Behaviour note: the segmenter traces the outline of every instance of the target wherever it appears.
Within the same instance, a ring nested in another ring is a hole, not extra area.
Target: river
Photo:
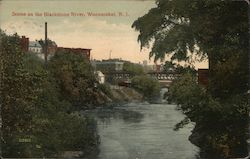
[[[126,105],[121,106],[110,109],[101,109],[93,113],[91,113],[97,121],[98,132],[100,136],[100,143],[99,148],[100,152],[97,159],[195,159],[200,150],[188,141],[188,138],[194,126],[192,123],[177,131],[173,130],[174,126],[185,117],[181,112],[177,110],[175,105],[163,104],[139,104],[131,103]]]

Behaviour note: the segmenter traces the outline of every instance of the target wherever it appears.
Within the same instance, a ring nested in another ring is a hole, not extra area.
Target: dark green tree
[[[47,39],[48,47],[49,48],[50,47],[57,46],[55,42],[49,39]],[[42,48],[43,52],[45,52],[45,40],[40,39],[39,41],[38,41]]]
[[[44,61],[39,58],[34,54],[22,52],[20,48],[20,39],[18,35],[7,35],[0,30],[0,42],[1,47],[0,52],[0,67],[1,71],[0,86],[1,126],[1,156],[8,158],[62,157],[63,151],[79,151],[83,152],[83,158],[96,151],[99,142],[95,122],[95,121],[84,116],[80,116],[79,112],[72,112],[72,106],[70,101],[63,97],[58,79],[53,76],[55,70],[47,70],[44,66]],[[77,63],[81,67],[82,67],[81,63]]]
[[[94,83],[95,85],[96,80],[92,66],[91,66],[89,61],[82,55],[78,55],[73,53],[74,52],[57,52],[54,57],[53,56],[49,62],[48,66],[48,70],[49,69],[52,76],[53,76],[57,83],[60,90],[62,99],[65,99],[69,101],[74,107],[78,109],[82,109],[86,108],[86,106],[91,104],[95,104],[97,95],[98,95],[94,88]]]
[[[156,7],[151,9],[147,14],[139,18],[133,23],[132,27],[139,31],[138,41],[141,43],[141,47],[149,47],[150,43],[152,43],[152,49],[150,53],[150,57],[154,56],[155,60],[164,58],[166,54],[170,55],[172,60],[185,61],[193,61],[192,57],[197,56],[201,58],[208,57],[210,70],[210,89],[213,95],[223,97],[226,95],[246,92],[248,87],[247,82],[248,74],[249,74],[247,65],[248,59],[248,36],[248,4],[244,1],[225,1],[203,0],[192,0],[188,1],[176,0],[156,0]]]
[[[1,130],[2,134],[1,142],[2,148],[2,153],[4,157],[28,157],[32,152],[30,145],[32,133],[33,126],[32,122],[32,113],[34,109],[32,104],[38,97],[38,95],[41,91],[41,82],[44,76],[38,72],[31,73],[26,70],[22,61],[22,57],[24,56],[24,52],[21,51],[20,44],[20,38],[17,34],[11,35],[7,35],[0,30],[0,46],[1,44],[0,56],[1,60],[0,61],[1,74],[0,83],[0,100],[1,110],[2,126]]]
[[[167,72],[171,72],[179,74],[184,74],[189,72],[190,73],[194,75],[195,77],[197,72],[195,69],[193,65],[185,65],[183,66],[175,63],[171,61],[166,61],[164,65],[163,66],[164,71]]]
[[[123,71],[127,72],[132,76],[138,75],[142,75],[145,74],[145,73],[142,66],[138,64],[127,62],[125,62],[123,66]]]
[[[224,157],[243,156],[246,154],[246,147],[239,146],[235,146],[237,142],[245,146],[245,135],[241,130],[246,130],[249,109],[247,103],[246,93],[249,88],[248,77],[249,79],[249,70],[248,61],[249,57],[248,10],[248,4],[244,1],[226,1],[204,0],[192,0],[188,1],[178,0],[156,0],[156,7],[149,10],[149,12],[135,21],[132,26],[136,30],[140,32],[138,39],[142,47],[152,47],[150,54],[155,60],[164,59],[166,55],[170,56],[172,61],[184,61],[190,64],[197,59],[201,60],[208,57],[209,63],[209,88],[204,90],[198,87],[194,78],[190,84],[189,79],[184,76],[174,83],[170,92],[176,103],[181,105],[182,111],[193,121],[197,123],[193,135],[199,133],[200,138],[195,137],[200,141],[204,141],[207,146],[200,143],[198,144],[202,149],[206,147],[215,150],[212,152],[220,152]],[[237,126],[238,133],[232,129]],[[241,152],[237,150],[241,147]]]
[[[153,101],[157,99],[158,99],[160,92],[160,85],[157,79],[154,79],[149,76],[145,75],[140,75],[142,76],[137,76],[133,77],[131,83],[133,88],[134,88],[143,94],[144,98],[149,101]]]

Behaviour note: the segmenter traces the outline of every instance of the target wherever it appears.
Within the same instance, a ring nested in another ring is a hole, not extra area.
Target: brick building
[[[23,52],[27,52],[29,51],[33,52],[37,54],[39,53],[39,57],[43,59],[44,59],[44,47],[43,47],[45,43],[44,40],[36,41],[29,41],[29,38],[22,36],[20,40],[20,45],[21,49]],[[56,52],[61,52],[61,51],[73,53],[78,54],[80,54],[84,56],[89,60],[90,60],[90,55],[91,49],[81,48],[71,48],[61,47],[57,47],[57,45],[54,41],[50,40],[48,40],[48,58],[52,57]]]
[[[207,69],[198,69],[198,82],[199,84],[204,86],[207,87],[209,82],[209,70]]]
[[[57,47],[57,52],[68,52],[78,54],[85,56],[89,61],[90,59],[90,55],[91,49],[81,48],[69,48],[61,47]]]
[[[20,44],[22,52],[28,52],[29,48],[29,38],[28,38],[24,36],[22,36],[20,40]]]

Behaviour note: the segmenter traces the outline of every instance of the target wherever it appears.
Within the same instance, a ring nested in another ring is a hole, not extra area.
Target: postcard
[[[0,0],[0,64],[1,76],[0,80],[1,132],[1,147],[0,154],[1,158],[73,158],[96,159],[204,159],[247,158],[249,154],[249,78],[249,1],[168,0],[7,0]]]

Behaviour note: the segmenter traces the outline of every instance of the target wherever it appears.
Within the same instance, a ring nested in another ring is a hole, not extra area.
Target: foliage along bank
[[[95,121],[79,114],[76,110],[85,109],[96,101],[92,98],[97,94],[94,87],[94,76],[89,63],[81,56],[68,53],[59,53],[50,60],[47,67],[44,66],[44,62],[37,57],[31,54],[22,52],[20,46],[20,39],[18,35],[7,35],[1,30],[0,35],[1,47],[0,54],[1,84],[0,89],[1,99],[0,97],[2,126],[1,133],[1,156],[9,158],[46,157],[61,157],[65,151],[80,151],[84,157],[96,152],[99,141],[96,129],[96,125]],[[85,96],[91,96],[87,99]]]
[[[201,156],[211,158],[222,158],[230,156],[240,156],[244,157],[247,153],[247,145],[246,141],[247,137],[246,132],[248,121],[248,99],[246,95],[241,96],[241,95],[234,96],[226,99],[222,99],[214,98],[204,87],[197,84],[197,79],[189,73],[182,75],[178,80],[174,81],[170,88],[169,92],[169,99],[173,102],[175,102],[182,111],[187,117],[182,121],[176,125],[176,129],[178,129],[189,123],[191,121],[196,123],[195,128],[192,134],[189,139],[193,143],[201,148]]]
[[[201,148],[201,156],[210,157],[205,154],[210,154],[215,156],[209,158],[216,158],[243,157],[247,156],[246,138],[246,134],[249,133],[247,120],[249,111],[247,95],[249,88],[249,24],[249,4],[245,1],[225,1],[203,0],[177,1],[167,0],[156,0],[156,6],[148,11],[144,16],[140,17],[131,26],[140,32],[138,39],[142,47],[151,47],[150,57],[154,57],[155,61],[159,59],[163,60],[167,54],[173,62],[177,62],[184,61],[185,63],[192,64],[197,61],[208,59],[209,65],[209,86],[205,89],[197,85],[195,78],[189,75],[185,75],[173,83],[170,93],[173,101],[180,105],[181,110],[186,114],[190,121],[194,121],[196,125],[190,140]],[[181,124],[188,123],[185,119]],[[204,151],[209,153],[203,153]]]

